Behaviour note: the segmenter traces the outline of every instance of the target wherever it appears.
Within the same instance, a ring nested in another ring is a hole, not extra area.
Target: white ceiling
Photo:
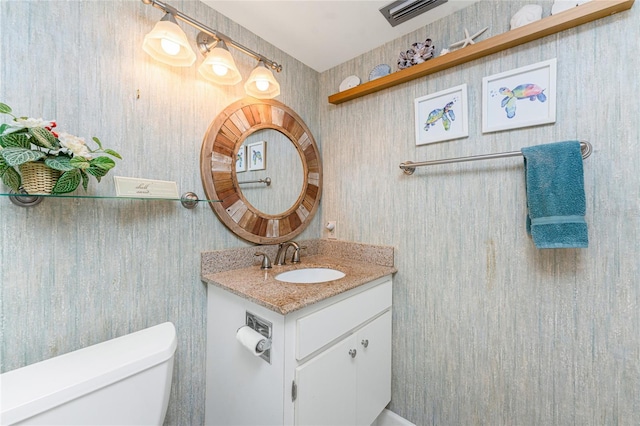
[[[330,1],[308,0],[221,0],[201,0],[206,4],[275,46],[319,72],[324,71],[369,51],[472,4],[480,0],[452,0],[393,28],[378,10],[393,1],[347,0]],[[279,58],[269,58],[277,62]]]

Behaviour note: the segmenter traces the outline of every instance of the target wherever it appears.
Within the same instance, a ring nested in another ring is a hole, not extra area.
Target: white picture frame
[[[244,172],[247,171],[247,147],[244,145],[242,145],[239,150],[236,156],[236,166],[235,164],[236,173]]]
[[[414,99],[415,113],[415,133],[416,145],[421,145],[468,137],[468,115],[467,84],[457,86]]]
[[[248,145],[247,154],[248,170],[252,171],[257,170],[266,170],[266,141],[260,141]]]
[[[483,78],[482,87],[482,132],[487,133],[552,123],[556,122],[556,88],[557,58],[552,59]]]

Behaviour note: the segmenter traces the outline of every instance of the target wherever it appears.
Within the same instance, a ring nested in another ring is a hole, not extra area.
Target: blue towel
[[[588,248],[588,238],[587,225],[585,220],[586,204],[584,188],[583,161],[579,141],[567,141],[524,148],[521,150],[524,157],[528,213],[527,218],[527,231],[532,237],[537,248]]]

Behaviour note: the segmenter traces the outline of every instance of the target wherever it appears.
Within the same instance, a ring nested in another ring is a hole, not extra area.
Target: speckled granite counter
[[[299,241],[301,246],[307,246],[306,253],[302,252],[301,263],[276,266],[269,270],[260,270],[260,257],[253,256],[257,252],[265,252],[273,259],[278,246],[259,246],[202,253],[202,280],[206,283],[218,286],[276,312],[284,315],[367,283],[384,276],[392,274],[397,271],[393,264],[393,248],[340,241],[320,240]],[[293,284],[276,281],[275,276],[285,271],[311,267],[325,267],[339,270],[347,274],[344,278],[324,283],[312,284]]]

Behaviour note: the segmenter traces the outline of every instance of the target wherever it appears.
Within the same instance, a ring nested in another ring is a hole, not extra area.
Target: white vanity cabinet
[[[370,425],[390,401],[391,381],[391,320],[392,286],[391,276],[386,276],[293,312],[283,315],[213,285],[208,285],[208,297],[206,405],[205,424],[213,425]],[[244,324],[247,311],[272,324],[272,345],[269,362],[252,354],[235,340],[235,332]]]
[[[296,376],[297,395],[295,403],[295,423],[301,425],[371,425],[390,400],[391,330],[391,312],[387,311],[356,332],[343,339],[296,368]]]

